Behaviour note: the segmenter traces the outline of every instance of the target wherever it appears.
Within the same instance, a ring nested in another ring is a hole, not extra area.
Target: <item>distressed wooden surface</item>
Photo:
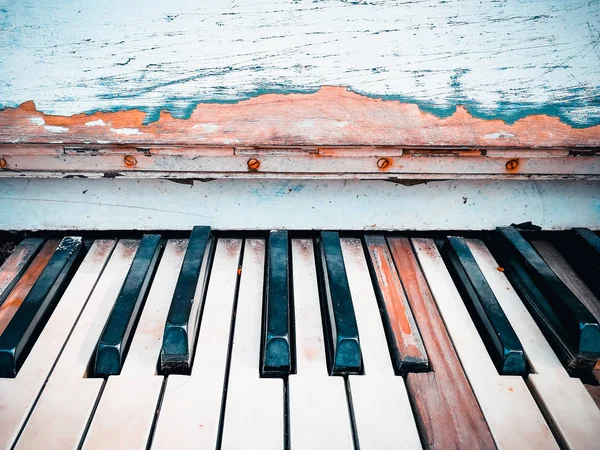
[[[65,1],[38,0],[8,1],[0,5],[0,142],[113,142],[275,145],[452,145],[541,147],[548,146],[596,146],[600,144],[600,25],[600,3],[596,0],[507,1],[485,0],[446,1],[417,0],[400,4],[393,0],[350,1],[236,0],[223,4],[212,2],[105,1],[81,5]]]
[[[554,117],[543,115],[528,116],[511,124],[498,120],[475,119],[464,107],[458,107],[455,113],[446,119],[421,111],[417,105],[390,100],[374,99],[354,93],[342,87],[324,87],[314,94],[266,94],[247,100],[229,104],[218,103],[198,104],[188,119],[178,119],[163,111],[156,122],[144,124],[146,114],[138,109],[69,116],[49,116],[38,111],[31,101],[17,108],[0,110],[0,143],[55,143],[104,144],[121,143],[152,144],[188,144],[252,146],[321,145],[364,145],[506,147],[600,147],[600,125],[584,128],[573,128]]]
[[[597,230],[599,226],[600,194],[597,182],[583,181],[463,180],[429,182],[410,186],[382,181],[336,180],[232,180],[196,181],[185,184],[164,180],[101,179],[4,179],[0,184],[0,230],[189,230],[196,225],[209,225],[216,229],[240,230],[299,229],[334,230],[493,230],[498,226],[529,221],[548,230],[568,229],[577,226]],[[577,214],[565,214],[566,206]]]

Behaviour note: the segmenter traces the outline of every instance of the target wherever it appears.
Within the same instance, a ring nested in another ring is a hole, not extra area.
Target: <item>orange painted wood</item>
[[[0,267],[0,304],[2,304],[2,300],[7,295],[27,266],[43,242],[42,238],[25,238],[12,252]]]
[[[397,372],[403,373],[407,371],[422,371],[427,370],[428,365],[426,352],[417,326],[406,297],[386,241],[382,235],[365,235],[364,239],[369,257],[369,264],[374,277],[381,310],[384,317],[385,329],[389,344],[392,348],[394,365]]]
[[[314,94],[266,94],[235,103],[199,103],[188,119],[176,119],[166,112],[161,113],[158,121],[144,125],[145,113],[139,110],[125,110],[114,112],[60,116],[46,115],[38,111],[31,100],[16,108],[7,108],[0,111],[0,143],[50,142],[91,144],[130,143],[148,144],[153,143],[223,145],[227,146],[286,145],[296,146],[303,145],[361,145],[514,147],[592,147],[600,145],[600,126],[574,128],[562,122],[559,118],[542,115],[529,116],[510,124],[497,120],[476,119],[464,108],[459,106],[453,116],[442,118],[421,111],[417,105],[366,97],[350,91],[343,87],[324,86]],[[85,125],[94,121],[93,127]]]
[[[60,239],[51,239],[46,242],[26,271],[9,294],[4,302],[0,307],[0,334],[5,330],[8,324],[24,300],[52,256],[57,247],[60,243]]]
[[[407,386],[412,400],[415,406],[417,419],[426,447],[438,449],[465,448],[496,448],[493,439],[446,330],[427,283],[408,239],[404,238],[388,238],[391,252],[428,353],[432,373],[415,373],[407,375]]]

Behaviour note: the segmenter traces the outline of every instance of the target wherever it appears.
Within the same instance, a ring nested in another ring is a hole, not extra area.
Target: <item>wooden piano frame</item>
[[[530,221],[547,229],[565,229],[576,225],[597,229],[600,225],[600,126],[576,129],[551,116],[529,116],[513,123],[475,118],[460,106],[452,116],[443,119],[420,111],[416,105],[364,97],[340,87],[325,87],[313,94],[267,94],[234,104],[199,104],[189,119],[177,119],[163,112],[157,122],[145,124],[145,113],[135,110],[65,117],[44,115],[30,102],[0,112],[0,194],[4,207],[0,215],[2,230],[40,229],[186,229],[203,222],[221,229],[450,229],[492,229],[500,225]]]

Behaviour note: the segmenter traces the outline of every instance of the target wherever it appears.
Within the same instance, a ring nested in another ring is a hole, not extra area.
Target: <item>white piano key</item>
[[[293,285],[295,312],[295,328],[297,373],[289,376],[288,386],[289,404],[290,445],[293,450],[322,448],[353,449],[351,421],[347,403],[344,378],[329,376],[326,361],[313,244],[311,240],[292,240],[292,249]]]
[[[218,239],[196,346],[196,350],[192,365],[191,375],[169,375],[166,386],[152,442],[152,449],[178,449],[215,448],[217,443],[222,400],[225,380],[230,332],[242,241],[238,239]]]
[[[594,449],[599,447],[600,411],[579,379],[571,378],[566,372],[532,317],[504,274],[497,270],[498,265],[484,243],[478,240],[467,240],[470,249],[523,346],[531,366],[535,372],[529,375],[527,381],[548,421],[555,430],[565,447],[573,449]]]
[[[259,371],[265,256],[265,240],[246,240],[245,245],[237,308],[225,409],[222,443],[221,449],[243,449],[247,448],[274,449],[280,450],[284,448],[284,403],[283,380],[278,378],[260,378]]]
[[[146,448],[160,395],[164,378],[156,373],[157,363],[162,342],[165,321],[181,267],[187,246],[188,240],[169,240],[166,246],[137,326],[121,374],[109,377],[86,435],[83,447],[85,450],[106,448],[108,442],[111,449],[120,449],[129,450]]]
[[[342,239],[341,244],[358,326],[365,374],[348,376],[359,445],[361,449],[421,449],[421,443],[403,378],[394,374],[380,313],[360,239]]]
[[[116,247],[68,340],[22,434],[17,442],[17,449],[35,449],[40,448],[61,450],[78,448],[105,380],[96,378],[85,378],[88,366],[94,350],[135,254],[139,241],[135,240],[120,240]]]
[[[0,435],[0,449],[6,449],[11,448],[14,441],[23,425],[51,370],[81,311],[89,297],[116,244],[116,240],[96,240],[90,249],[64,293],[50,318],[17,375],[15,379],[0,379]]]
[[[485,417],[498,449],[530,448],[535,449],[559,448],[522,377],[499,375],[490,357],[433,241],[429,239],[412,239],[416,253],[437,305],[455,347],[460,360]]]

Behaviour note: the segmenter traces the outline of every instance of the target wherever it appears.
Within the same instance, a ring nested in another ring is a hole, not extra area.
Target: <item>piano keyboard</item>
[[[0,448],[33,449],[165,449],[204,448],[243,449],[542,448],[590,449],[599,447],[600,411],[594,401],[600,394],[595,368],[600,357],[600,237],[587,229],[549,234],[521,231],[509,226],[474,238],[460,236],[408,237],[395,233],[344,236],[334,232],[307,234],[273,231],[255,236],[224,234],[196,226],[188,240],[149,234],[137,239],[23,238],[0,268]]]

